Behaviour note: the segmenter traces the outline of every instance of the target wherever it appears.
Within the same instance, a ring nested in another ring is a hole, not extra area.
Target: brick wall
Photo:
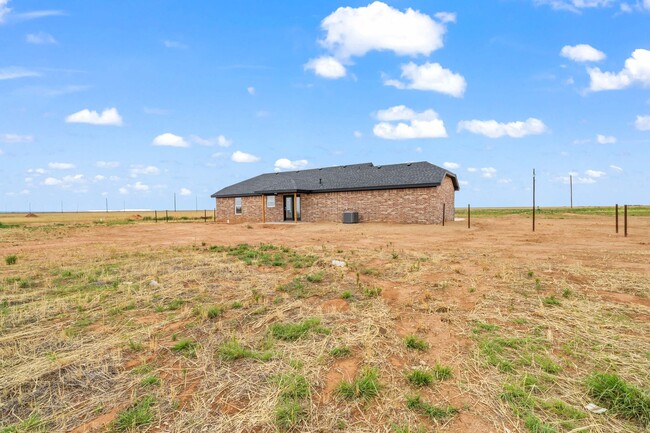
[[[302,221],[309,222],[328,221],[341,223],[343,211],[359,211],[360,222],[380,222],[403,223],[442,224],[443,203],[445,203],[446,221],[453,221],[455,214],[454,204],[455,192],[451,177],[446,177],[441,186],[428,188],[412,188],[388,190],[340,192],[308,194],[301,194],[301,213]],[[217,198],[217,221],[222,222],[239,223],[262,222],[262,196],[242,197],[242,215],[234,215],[234,198]],[[283,195],[277,194],[275,208],[266,208],[266,222],[283,222]]]

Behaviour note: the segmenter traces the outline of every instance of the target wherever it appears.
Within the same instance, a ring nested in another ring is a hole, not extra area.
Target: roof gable
[[[217,191],[211,197],[227,197],[294,192],[312,193],[340,191],[371,190],[439,186],[447,175],[452,179],[455,190],[459,190],[458,182],[455,174],[428,162],[416,162],[410,163],[376,166],[371,163],[338,166],[286,172],[266,173],[232,185]]]

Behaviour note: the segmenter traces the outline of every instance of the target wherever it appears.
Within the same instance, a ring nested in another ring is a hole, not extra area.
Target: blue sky
[[[225,186],[265,172],[367,162],[385,164],[426,160],[454,171],[462,184],[456,199],[457,206],[519,206],[530,204],[532,168],[536,168],[539,205],[569,205],[568,176],[573,176],[575,206],[650,202],[650,0],[444,0],[374,2],[306,1],[215,1],[141,0],[133,2],[0,0],[0,211],[44,211],[104,209],[107,198],[110,209],[171,209],[175,193],[179,208],[213,208],[210,194]]]

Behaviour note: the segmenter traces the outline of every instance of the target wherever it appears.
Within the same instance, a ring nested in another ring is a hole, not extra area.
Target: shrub
[[[15,255],[9,255],[5,257],[5,261],[7,265],[11,265],[16,264],[17,260],[17,256]]]

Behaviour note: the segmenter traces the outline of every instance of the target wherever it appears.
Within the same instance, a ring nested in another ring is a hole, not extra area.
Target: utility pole
[[[532,224],[532,230],[534,233],[535,229],[535,225],[536,205],[536,199],[535,195],[536,191],[535,189],[536,187],[535,182],[536,184],[535,173],[535,169],[533,169],[533,203]]]
[[[573,207],[573,190],[572,175],[570,175],[570,204],[571,210]]]
[[[106,197],[105,200],[106,213],[108,213],[108,200]]]
[[[175,213],[177,209],[176,208],[176,194],[174,191],[174,211]]]

